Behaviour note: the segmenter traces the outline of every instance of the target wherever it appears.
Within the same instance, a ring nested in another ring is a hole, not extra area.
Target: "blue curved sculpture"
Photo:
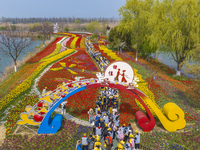
[[[54,119],[51,118],[51,115],[54,110],[65,100],[69,97],[79,92],[88,88],[101,87],[107,87],[116,88],[124,91],[130,94],[136,98],[143,106],[148,113],[149,118],[148,122],[152,122],[153,124],[152,129],[155,125],[155,121],[152,114],[151,113],[149,109],[144,103],[140,97],[132,90],[122,85],[117,84],[109,83],[105,85],[100,83],[92,83],[94,84],[86,85],[80,85],[82,86],[78,88],[76,87],[69,90],[71,91],[67,94],[65,94],[65,97],[61,99],[58,99],[55,101],[54,102],[50,108],[49,112],[47,113],[40,126],[38,130],[38,134],[44,134],[55,133],[60,129],[62,121],[62,115],[59,114],[55,115]],[[140,92],[139,90],[138,92]]]
[[[84,87],[83,87],[76,89],[68,94],[63,98],[60,100],[54,102],[51,107],[49,111],[46,115],[41,124],[38,130],[38,134],[54,134],[60,129],[63,117],[63,116],[62,115],[58,114],[56,114],[52,120],[51,115],[56,108],[64,101],[69,97],[74,94],[86,89],[85,85]],[[62,116],[61,118],[60,116],[61,116]]]

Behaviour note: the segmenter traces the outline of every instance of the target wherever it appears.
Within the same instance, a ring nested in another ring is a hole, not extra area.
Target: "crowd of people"
[[[96,51],[94,47],[89,40],[90,39],[87,39],[86,46],[90,54],[95,60],[103,72],[105,70],[109,63],[110,63],[108,59],[105,58],[107,57],[102,56],[100,52]]]
[[[107,150],[111,150],[111,148],[113,148],[113,141],[116,140],[118,145],[114,147],[115,150],[132,150],[139,149],[140,137],[140,135],[137,130],[133,131],[133,129],[130,124],[126,126],[125,124],[124,124],[120,126],[120,122],[119,117],[120,117],[119,110],[119,97],[118,90],[107,87],[102,87],[99,96],[98,96],[96,101],[96,105],[94,109],[92,107],[88,112],[89,117],[89,121],[93,126],[93,130],[92,134],[87,137],[86,133],[81,139],[82,140],[77,141],[76,149],[79,150],[102,150],[103,148]],[[86,40],[86,46],[88,50],[91,55],[95,60],[103,72],[109,63],[109,61],[97,51],[96,51],[88,38]],[[101,144],[104,143],[103,145]]]
[[[77,150],[100,150],[102,149],[111,150],[112,147],[117,150],[130,150],[139,149],[140,137],[140,135],[136,129],[134,132],[130,124],[126,126],[124,123],[121,127],[119,119],[120,115],[118,109],[118,97],[119,99],[118,90],[107,87],[101,87],[101,92],[97,98],[96,102],[96,106],[93,110],[92,108],[88,111],[89,117],[89,122],[94,125],[93,126],[93,131],[91,135],[90,134],[88,138],[86,134],[84,134],[84,135],[80,141],[77,141]],[[113,147],[113,142],[115,139],[118,143],[116,147]],[[103,145],[100,143],[104,143]]]

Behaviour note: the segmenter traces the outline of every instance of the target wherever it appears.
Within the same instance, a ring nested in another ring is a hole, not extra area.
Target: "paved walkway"
[[[68,113],[64,114],[66,115],[62,115],[68,120],[69,120],[73,121],[78,124],[85,126],[92,126],[90,127],[94,126],[92,125],[87,121],[79,119],[73,116]],[[61,108],[57,108],[55,111],[61,114],[62,114],[61,111],[62,113],[62,109]]]

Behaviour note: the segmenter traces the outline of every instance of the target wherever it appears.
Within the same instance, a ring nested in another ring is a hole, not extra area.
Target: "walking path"
[[[62,115],[66,118],[65,119],[73,121],[78,124],[85,126],[92,126],[90,127],[94,126],[90,124],[89,121],[82,120],[77,118],[73,116],[68,113],[65,113],[65,115]],[[58,113],[62,114],[62,109],[61,108],[57,108],[55,111]]]

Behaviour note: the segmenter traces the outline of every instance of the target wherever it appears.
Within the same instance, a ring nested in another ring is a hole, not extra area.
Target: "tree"
[[[81,21],[77,19],[76,21],[75,19],[75,24],[81,24]]]
[[[100,29],[100,25],[99,21],[91,21],[86,27],[86,28],[88,31],[93,33],[96,29],[97,30],[99,31]]]
[[[16,73],[17,71],[17,60],[19,56],[21,53],[26,51],[26,48],[30,46],[33,42],[32,43],[31,39],[25,38],[21,36],[22,37],[18,37],[16,38],[11,36],[7,36],[4,34],[0,34],[0,53],[4,55],[12,58],[14,62],[15,70]],[[12,35],[11,33],[8,35]],[[9,30],[8,32],[10,32]]]
[[[153,6],[154,2],[154,0],[127,0],[125,6],[123,6],[119,9],[119,13],[122,17],[122,21],[120,23],[119,28],[121,28],[122,32],[122,35],[127,33],[122,30],[127,29],[124,31],[131,31],[132,35],[131,43],[135,46],[134,47],[136,50],[136,59],[135,59],[137,62],[137,54],[139,50],[139,47],[144,44],[145,40],[146,42],[149,34],[150,36],[151,31],[147,24],[148,22],[149,14],[151,11],[151,7]]]
[[[152,47],[150,45],[150,40],[146,40],[148,41],[143,41],[145,42],[141,45],[140,46],[139,48],[141,56],[142,56],[142,58],[149,60],[150,55],[155,53],[157,49],[157,47],[156,46]]]
[[[16,31],[16,26],[14,25],[11,26],[12,30],[12,31]]]
[[[126,46],[130,46],[131,44],[132,32],[127,30],[125,29],[127,28],[119,28],[119,26],[117,26],[115,27],[110,30],[108,40],[110,44],[111,48],[118,48],[119,51],[123,51],[121,49],[125,47]]]
[[[64,30],[67,32],[69,31],[69,28],[67,27],[66,26]]]
[[[152,8],[151,16],[148,22],[150,28],[151,26],[153,31],[150,37],[151,41],[151,44],[155,44],[158,46],[162,45],[164,47],[162,50],[165,54],[169,53],[177,64],[177,70],[176,75],[179,76],[181,75],[181,69],[184,63],[186,63],[190,58],[191,60],[194,58],[192,54],[195,49],[195,44],[198,44],[200,40],[200,4],[198,0],[165,0],[162,2],[156,1],[156,6],[155,4]]]
[[[194,46],[197,48],[194,50],[192,54],[194,59],[193,60],[195,63],[196,61],[196,64],[192,64],[186,63],[185,72],[187,72],[189,74],[193,74],[194,78],[197,78],[195,79],[200,80],[200,65],[197,64],[200,64],[200,44],[198,44]]]

